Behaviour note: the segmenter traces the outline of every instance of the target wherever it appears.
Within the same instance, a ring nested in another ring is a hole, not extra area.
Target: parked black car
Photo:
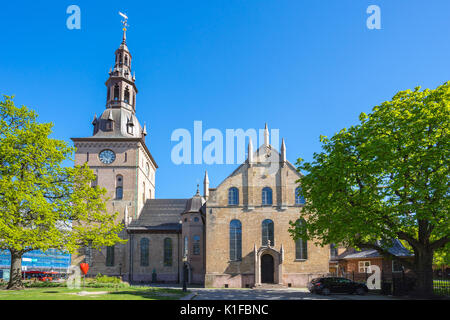
[[[337,277],[323,277],[314,279],[308,284],[308,289],[311,293],[315,293],[327,295],[333,293],[344,293],[351,294],[355,293],[361,295],[367,294],[368,290],[366,284],[362,283],[355,282],[351,280],[345,278]]]

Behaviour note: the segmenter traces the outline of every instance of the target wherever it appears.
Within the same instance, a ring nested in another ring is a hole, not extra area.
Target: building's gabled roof
[[[256,164],[264,162],[261,159],[265,160],[263,155],[266,151],[266,145],[262,144],[253,154],[253,159],[255,160],[251,163]],[[246,159],[243,163],[239,165],[236,169],[221,182],[215,189],[217,189],[223,184],[224,184],[227,179],[237,174],[244,166],[248,166],[248,159]],[[274,161],[271,163],[277,164],[281,163],[281,154],[276,149],[271,146],[271,151],[269,152],[273,153],[273,158],[272,156],[270,161]],[[299,178],[303,175],[301,173],[297,171],[296,167],[293,165],[286,159],[286,165],[297,174]],[[279,159],[275,162],[274,159]]]
[[[373,258],[382,258],[381,254],[375,249],[364,249],[362,250],[350,249],[345,252],[339,255],[336,259],[352,259]],[[388,250],[388,252],[398,257],[410,257],[414,255],[403,246],[403,245],[398,239],[394,239],[392,246]],[[381,241],[377,241],[377,245],[381,245],[382,243]]]
[[[174,228],[174,225],[179,225],[181,214],[185,211],[186,205],[189,199],[148,199],[146,202],[138,219],[134,220],[129,224],[128,228],[132,229],[138,227],[144,227],[148,229],[162,228],[167,227]]]

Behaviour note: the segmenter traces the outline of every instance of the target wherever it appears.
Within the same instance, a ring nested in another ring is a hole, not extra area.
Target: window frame
[[[306,202],[304,197],[302,195],[298,195],[298,191],[301,190],[301,187],[297,187],[295,190],[295,205],[305,205]]]
[[[229,257],[230,261],[241,261],[242,259],[242,225],[241,221],[237,219],[234,219],[230,221],[229,226]]]
[[[261,197],[262,195],[262,202],[261,202],[263,206],[272,206],[273,204],[273,192],[272,188],[268,187],[264,187],[262,190]],[[270,194],[270,198],[269,196]]]
[[[163,263],[165,267],[172,267],[173,263],[173,249],[172,238],[171,238],[168,237],[164,239],[164,241]]]
[[[239,189],[236,187],[230,187],[228,190],[228,205],[231,206],[235,206],[239,205]]]
[[[193,249],[192,254],[195,255],[200,255],[200,236],[198,235],[194,235],[193,238]]]
[[[358,261],[358,273],[368,273],[368,270],[367,270],[371,265],[371,261],[365,260],[363,261]],[[368,262],[368,266],[367,264]],[[364,271],[361,271],[362,270]]]
[[[106,249],[106,260],[105,265],[108,267],[114,267],[115,261],[115,247],[114,245],[112,246],[107,246]]]
[[[261,226],[261,234],[262,246],[268,246],[268,240],[270,240],[270,246],[274,246],[275,245],[274,224],[273,220],[269,219],[266,219],[262,221]],[[264,230],[268,229],[267,230],[267,231]],[[271,225],[271,230],[270,228]]]

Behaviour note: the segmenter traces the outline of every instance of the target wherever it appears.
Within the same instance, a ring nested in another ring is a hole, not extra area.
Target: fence
[[[381,294],[399,296],[407,295],[413,291],[417,280],[415,275],[412,273],[407,273],[403,272],[381,273]],[[433,273],[433,289],[435,295],[450,296],[450,274],[439,274]],[[362,282],[366,283],[371,274],[370,273],[348,272],[341,271],[337,273],[328,274],[328,276],[337,276],[346,278],[356,282]]]

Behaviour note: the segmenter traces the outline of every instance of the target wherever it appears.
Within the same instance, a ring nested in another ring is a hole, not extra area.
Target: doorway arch
[[[264,283],[274,283],[274,260],[272,255],[268,254],[264,254],[261,258],[261,282]]]

